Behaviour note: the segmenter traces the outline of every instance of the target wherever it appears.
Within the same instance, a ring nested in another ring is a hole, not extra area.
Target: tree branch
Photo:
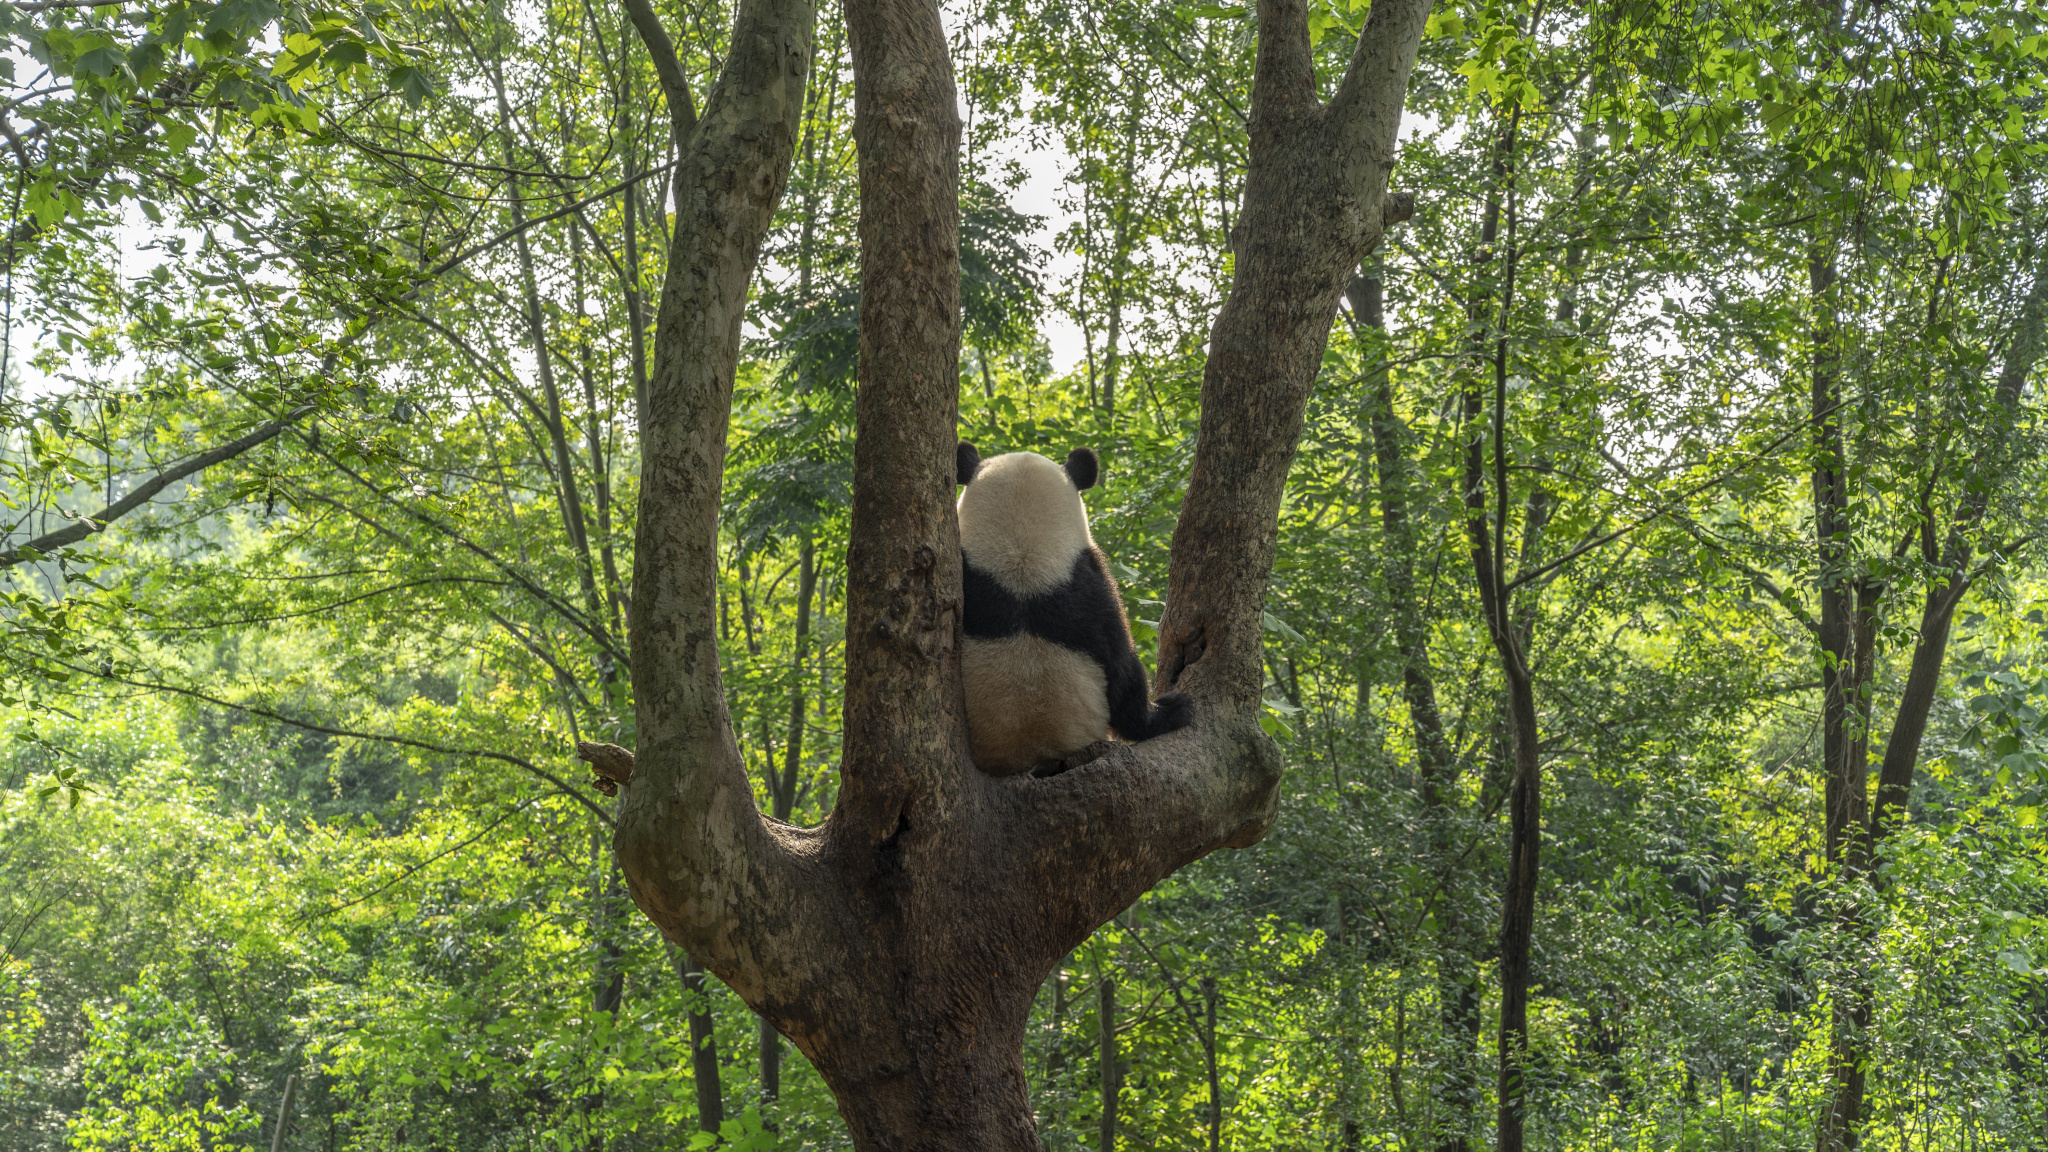
[[[945,809],[968,765],[959,665],[961,559],[954,508],[959,335],[958,160],[961,126],[946,37],[937,3],[847,0],[847,17],[855,85],[854,137],[859,161],[861,290],[853,505],[847,559],[847,635],[865,648],[846,668],[843,780],[837,832],[858,843],[878,843],[892,836],[920,800]]]
[[[193,689],[167,684],[133,680],[51,659],[51,663],[74,672],[147,691],[164,692],[259,716],[300,729],[342,738],[365,740],[413,748],[439,755],[494,760],[515,766],[549,783],[565,795],[581,804],[608,827],[615,823],[602,808],[557,776],[521,757],[493,751],[445,747],[406,737],[338,728],[299,720],[267,708],[225,700]]]
[[[0,568],[5,568],[79,542],[95,532],[103,531],[109,523],[145,505],[168,486],[218,463],[235,457],[274,438],[315,408],[311,405],[302,405],[280,419],[274,420],[233,441],[174,464],[139,485],[124,498],[88,516],[82,516],[65,527],[0,553]]]
[[[640,414],[641,479],[628,633],[638,730],[635,786],[622,793],[616,850],[640,907],[670,937],[756,1005],[765,994],[759,957],[796,951],[794,914],[763,918],[759,909],[824,897],[819,885],[790,890],[784,882],[803,851],[800,831],[768,827],[755,808],[752,785],[732,734],[719,671],[716,602],[720,495],[732,393],[749,284],[794,157],[816,16],[809,0],[740,0],[729,52],[702,116],[675,165],[674,236],[653,337],[653,364]],[[779,969],[777,981],[802,979],[801,968]]]
[[[672,41],[649,0],[624,0],[625,10],[648,51],[670,112],[674,145],[679,155],[683,152],[696,123],[694,103],[687,77],[681,68],[680,59]]]

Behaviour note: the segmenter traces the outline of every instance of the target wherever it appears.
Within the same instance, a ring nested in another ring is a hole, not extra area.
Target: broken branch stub
[[[587,741],[577,741],[576,752],[579,758],[589,763],[594,774],[592,785],[606,796],[617,796],[620,786],[629,782],[633,774],[635,758],[631,751],[613,744]]]

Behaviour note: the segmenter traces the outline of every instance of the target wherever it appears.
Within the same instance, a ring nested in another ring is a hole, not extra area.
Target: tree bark
[[[1861,873],[1867,782],[1867,709],[1862,690],[1866,665],[1861,622],[1875,618],[1870,604],[1858,603],[1865,588],[1850,576],[1854,530],[1849,518],[1846,448],[1842,434],[1838,336],[1835,312],[1836,271],[1833,253],[1817,244],[1809,259],[1809,291],[1812,307],[1809,425],[1819,611],[1818,628],[1823,696],[1824,851],[1830,866],[1843,874]],[[1815,1138],[1818,1152],[1848,1152],[1856,1147],[1864,1089],[1863,1036],[1869,1017],[1868,1000],[1849,982],[1837,987],[1830,1050],[1830,1097]],[[1855,934],[1852,910],[1838,918],[1845,936]]]
[[[705,970],[685,953],[678,950],[676,957],[678,973],[685,987],[692,995],[692,1005],[688,1012],[688,1024],[691,1043],[692,1076],[701,1131],[717,1134],[724,1121],[722,1083],[713,1019],[709,1008]]]
[[[1116,981],[1106,970],[1100,978],[1098,988],[1098,1060],[1100,1095],[1100,1109],[1097,1152],[1114,1152],[1118,1120],[1119,1074],[1117,1058],[1116,1026],[1117,1014]]]
[[[1515,622],[1511,588],[1506,570],[1509,505],[1506,424],[1507,388],[1507,326],[1512,307],[1517,259],[1509,210],[1507,252],[1496,290],[1490,282],[1469,301],[1475,340],[1462,391],[1466,444],[1462,491],[1470,553],[1483,616],[1502,672],[1510,770],[1505,801],[1509,816],[1508,864],[1498,945],[1500,993],[1496,1149],[1500,1152],[1522,1152],[1526,1109],[1527,1009],[1536,886],[1539,878],[1541,795],[1538,722],[1532,673],[1526,655],[1528,625]],[[1483,273],[1495,260],[1520,113],[1517,107],[1503,126],[1495,151],[1492,188],[1485,206],[1477,259]],[[1532,493],[1525,523],[1525,556],[1540,532],[1545,507],[1540,488]],[[1490,405],[1482,391],[1483,369],[1491,369]],[[1492,469],[1486,467],[1490,437]]]
[[[1392,379],[1382,356],[1370,373],[1365,417],[1377,472],[1383,546],[1382,568],[1397,647],[1402,661],[1403,693],[1413,732],[1429,864],[1427,874],[1440,877],[1441,897],[1436,906],[1436,973],[1439,1024],[1452,1049],[1441,1073],[1439,1097],[1449,1118],[1436,1144],[1437,1152],[1466,1152],[1481,1100],[1477,1045],[1482,994],[1473,955],[1473,934],[1449,872],[1457,866],[1457,762],[1443,728],[1430,662],[1428,623],[1415,592],[1412,559],[1418,553],[1410,505],[1414,487],[1413,468],[1407,456],[1407,429],[1396,410]],[[1362,274],[1354,277],[1346,291],[1361,340],[1384,348],[1385,328],[1382,281]]]
[[[1194,697],[1194,725],[1140,745],[1100,744],[1058,776],[988,777],[968,761],[958,669],[960,559],[953,505],[958,381],[957,104],[936,0],[848,0],[861,186],[861,355],[851,536],[847,562],[847,671],[839,799],[824,825],[805,829],[762,818],[729,725],[719,676],[714,598],[720,473],[746,283],[794,149],[810,15],[794,0],[745,0],[728,61],[678,169],[680,209],[642,430],[643,473],[631,628],[640,739],[636,768],[622,796],[617,848],[638,906],[802,1050],[833,1091],[859,1150],[1038,1149],[1020,1053],[1033,995],[1060,959],[1160,879],[1216,848],[1253,844],[1274,820],[1278,750],[1260,729],[1260,624],[1283,486],[1344,279],[1379,239],[1401,105],[1429,0],[1383,0],[1372,8],[1348,72],[1328,106],[1317,101],[1304,0],[1262,2],[1246,202],[1235,229],[1238,278],[1216,322],[1204,381],[1201,437],[1174,547],[1159,680]]]

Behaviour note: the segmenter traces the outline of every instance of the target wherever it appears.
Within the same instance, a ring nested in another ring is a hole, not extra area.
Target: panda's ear
[[[1069,455],[1064,467],[1069,479],[1077,490],[1086,490],[1095,485],[1098,479],[1100,467],[1098,458],[1093,450],[1086,448],[1075,448]]]
[[[956,453],[957,482],[962,485],[970,484],[980,466],[981,459],[976,448],[971,442],[960,441]]]

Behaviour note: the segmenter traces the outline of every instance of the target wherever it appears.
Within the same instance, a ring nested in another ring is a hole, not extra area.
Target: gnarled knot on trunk
[[[1176,687],[1180,674],[1202,658],[1206,647],[1206,626],[1199,622],[1184,631],[1176,629],[1164,637],[1159,658],[1159,670],[1154,687],[1155,691],[1163,693]]]
[[[929,545],[920,545],[913,551],[907,577],[899,581],[890,595],[887,608],[876,622],[875,629],[880,637],[913,650],[928,662],[937,662],[951,649],[955,618],[959,604],[958,596],[944,597],[938,594],[936,577],[937,555]]]
[[[1389,192],[1384,195],[1382,213],[1382,223],[1386,228],[1413,218],[1416,206],[1416,198],[1414,192]]]
[[[594,775],[591,784],[606,796],[617,796],[620,786],[629,782],[634,770],[635,756],[633,752],[613,744],[578,740],[576,747],[577,756],[590,764]]]

